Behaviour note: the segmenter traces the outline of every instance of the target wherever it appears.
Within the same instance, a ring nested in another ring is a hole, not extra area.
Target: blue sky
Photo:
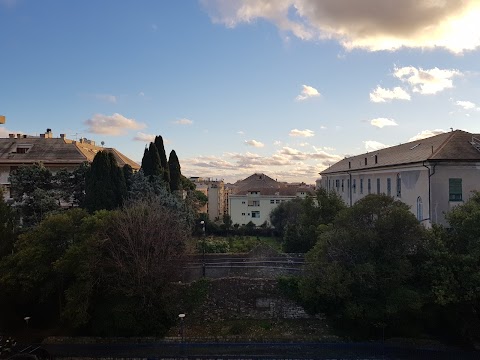
[[[167,152],[175,148],[185,175],[210,177],[234,181],[256,172],[263,172],[277,180],[314,182],[321,170],[344,157],[404,142],[454,128],[480,134],[480,1],[351,0],[137,0],[68,1],[58,0],[0,0],[0,114],[7,116],[7,123],[0,126],[0,136],[18,132],[35,135],[50,127],[56,136],[65,132],[70,139],[85,137],[118,149],[134,160],[140,161],[146,144],[156,135],[163,135]]]

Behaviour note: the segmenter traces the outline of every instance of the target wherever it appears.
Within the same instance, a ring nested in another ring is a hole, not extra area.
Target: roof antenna
[[[453,132],[454,130],[451,126],[450,130]]]

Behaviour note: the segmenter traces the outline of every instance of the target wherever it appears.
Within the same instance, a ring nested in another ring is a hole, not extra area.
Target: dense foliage
[[[319,226],[331,223],[338,212],[346,207],[341,198],[334,192],[329,192],[321,188],[316,191],[315,197],[308,197],[305,199],[294,199],[280,204],[271,212],[270,217],[271,222],[274,227],[277,234],[283,238],[285,252],[293,252],[304,253],[310,250],[314,246],[317,241]]]

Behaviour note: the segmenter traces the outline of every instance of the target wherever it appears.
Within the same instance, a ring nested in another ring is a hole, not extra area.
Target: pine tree
[[[166,183],[170,183],[170,177],[169,164],[168,164],[162,136],[158,135],[160,136],[156,136],[154,142],[158,151],[161,163],[161,167],[163,171],[163,178]]]
[[[170,187],[171,191],[181,190],[181,173],[180,164],[177,156],[175,151],[173,150],[172,150],[169,156],[168,164],[169,168],[170,176]]]

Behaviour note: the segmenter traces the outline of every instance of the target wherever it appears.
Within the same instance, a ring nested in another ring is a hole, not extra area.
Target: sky
[[[69,139],[87,138],[117,149],[139,163],[146,145],[157,135],[163,136],[167,153],[175,149],[184,175],[207,177],[233,182],[260,171],[280,181],[314,183],[323,169],[347,156],[368,152],[456,129],[480,134],[480,0],[148,0],[0,0],[0,115],[6,115],[6,124],[0,126],[0,138],[12,133],[38,135],[51,127],[55,137],[65,133]]]

